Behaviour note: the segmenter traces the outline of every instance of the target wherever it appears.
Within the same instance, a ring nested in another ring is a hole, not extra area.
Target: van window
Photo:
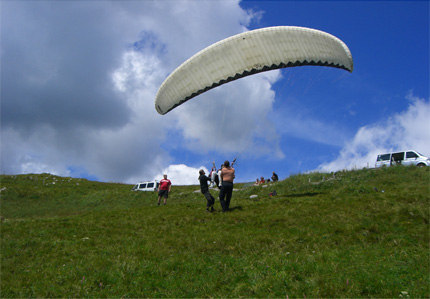
[[[146,187],[146,183],[142,184],[140,184],[139,189],[145,189]]]
[[[404,161],[404,152],[400,152],[398,153],[393,153],[392,156],[393,161],[398,162],[402,161],[403,159]]]
[[[390,154],[385,154],[381,155],[378,155],[377,161],[386,161],[390,160]]]
[[[406,158],[418,158],[418,155],[414,152],[409,151],[409,152],[406,153]]]
[[[153,188],[154,187],[154,183],[148,183],[147,186],[147,188]]]

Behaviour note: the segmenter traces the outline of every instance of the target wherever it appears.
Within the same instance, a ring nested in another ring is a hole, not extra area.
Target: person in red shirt
[[[164,198],[164,205],[166,205],[169,192],[171,191],[171,181],[167,179],[167,175],[165,174],[162,176],[164,177],[159,183],[158,201],[158,205],[160,205],[161,199],[163,196]]]

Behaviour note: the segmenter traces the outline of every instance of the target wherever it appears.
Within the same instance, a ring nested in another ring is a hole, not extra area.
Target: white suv
[[[132,191],[158,191],[159,183],[157,180],[153,181],[141,182],[135,185],[132,189]]]
[[[414,165],[419,167],[430,166],[430,159],[415,151],[409,149],[409,151],[390,153],[378,155],[376,162],[375,167],[389,166],[394,165]]]

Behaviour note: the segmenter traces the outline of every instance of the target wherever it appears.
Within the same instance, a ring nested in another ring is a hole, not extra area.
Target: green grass
[[[296,175],[267,187],[236,184],[230,212],[221,214],[218,200],[216,204],[217,212],[210,214],[205,212],[205,200],[198,186],[173,186],[167,206],[158,206],[156,193],[130,191],[131,185],[93,182],[82,179],[61,178],[46,174],[38,175],[1,176],[1,297],[243,297],[345,297],[430,298],[429,235],[430,177],[428,168],[393,167],[380,169],[368,169],[339,173],[335,175],[317,173]],[[272,190],[278,191],[276,196],[268,196]],[[211,191],[215,197],[219,193]]]

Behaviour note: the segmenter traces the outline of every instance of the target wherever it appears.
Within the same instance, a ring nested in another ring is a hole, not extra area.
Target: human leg
[[[167,204],[168,192],[167,190],[164,195],[164,205],[166,205]]]
[[[208,192],[210,196],[211,199],[210,204],[211,212],[215,211],[214,206],[215,202],[215,198]]]
[[[158,194],[158,204],[159,206],[161,202],[161,198],[164,198],[164,205],[166,205],[167,201],[168,194],[168,190],[160,190]]]
[[[226,191],[224,187],[224,184],[223,184],[220,190],[219,196],[220,202],[222,209],[223,212],[227,211],[227,209],[225,201]]]
[[[230,203],[232,196],[233,188],[233,184],[231,183],[226,182],[226,200],[225,202],[227,211],[229,209]]]
[[[162,192],[161,193],[161,189],[158,193],[158,200],[157,204],[160,205]]]
[[[213,197],[210,193],[211,192],[207,191],[203,193],[203,194],[207,200],[207,203],[206,205],[208,212],[210,207],[213,207],[214,202],[214,198]]]

